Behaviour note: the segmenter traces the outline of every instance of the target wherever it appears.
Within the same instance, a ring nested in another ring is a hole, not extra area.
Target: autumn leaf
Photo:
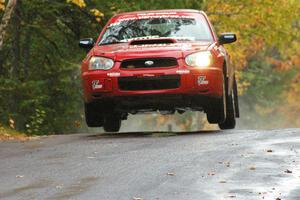
[[[167,175],[170,176],[175,176],[175,173],[171,172],[168,172]]]
[[[84,0],[66,0],[68,4],[69,3],[72,3],[76,5],[81,8],[87,7],[86,6],[86,4]]]
[[[104,17],[104,14],[100,11],[97,9],[91,9],[90,12],[96,17]]]
[[[250,167],[249,170],[256,170],[256,168],[254,167]]]
[[[139,197],[133,197],[133,200],[145,200],[143,198]]]
[[[292,173],[292,171],[287,169],[288,170],[283,171],[286,173]]]
[[[3,11],[4,11],[5,7],[5,0],[0,0],[0,12]]]

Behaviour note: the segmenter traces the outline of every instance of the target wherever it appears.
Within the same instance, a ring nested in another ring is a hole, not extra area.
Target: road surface
[[[72,199],[123,200],[175,200],[256,199],[279,199],[286,200],[291,199],[300,200],[300,129],[285,129],[283,130],[267,130],[263,131],[253,130],[209,131],[182,133],[155,132],[137,133],[103,134],[80,134],[44,137],[28,142],[0,142],[0,200],[13,199],[45,199],[49,200]]]

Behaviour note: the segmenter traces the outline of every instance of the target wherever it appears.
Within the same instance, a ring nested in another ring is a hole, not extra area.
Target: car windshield
[[[207,23],[203,16],[200,16],[196,18],[187,17],[189,18],[177,17],[179,18],[156,18],[138,19],[124,20],[111,24],[106,30],[100,41],[99,45],[112,44],[117,43],[128,42],[135,39],[165,38],[174,38],[178,40],[203,41],[212,41],[212,36]]]

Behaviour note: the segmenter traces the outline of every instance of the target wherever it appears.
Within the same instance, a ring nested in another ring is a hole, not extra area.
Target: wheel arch
[[[228,79],[228,72],[227,61],[224,59],[222,67],[223,73],[225,73],[225,75]]]

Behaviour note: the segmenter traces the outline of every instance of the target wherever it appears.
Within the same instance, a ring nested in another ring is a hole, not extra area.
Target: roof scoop
[[[128,44],[131,45],[146,45],[151,44],[149,45],[154,44],[169,44],[176,43],[176,40],[171,38],[158,38],[156,39],[143,39],[133,40]]]

